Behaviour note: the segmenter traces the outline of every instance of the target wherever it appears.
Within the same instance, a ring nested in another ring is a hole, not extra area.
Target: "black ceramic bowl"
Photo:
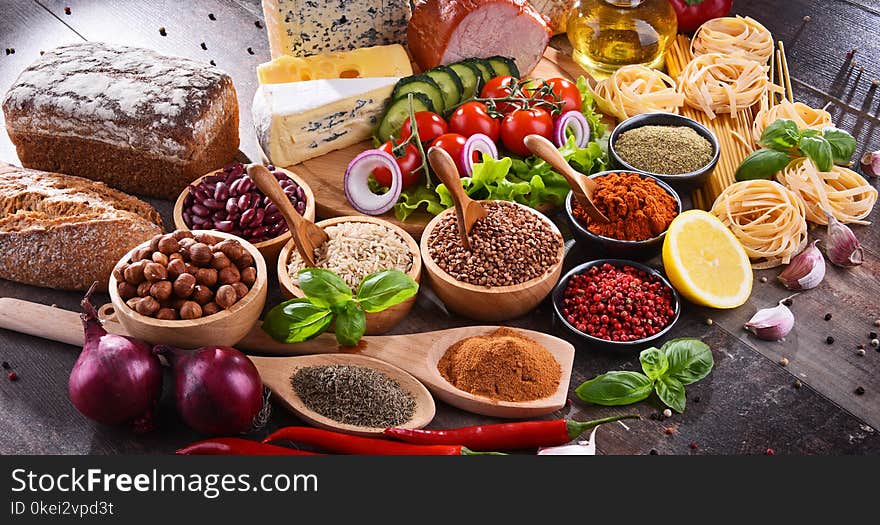
[[[635,168],[621,159],[614,146],[619,136],[626,131],[647,125],[672,126],[685,126],[693,129],[712,144],[714,154],[711,161],[705,166],[690,173],[674,175],[649,173],[662,180],[677,187],[687,188],[700,187],[705,183],[717,164],[720,156],[720,149],[718,140],[712,131],[694,120],[683,116],[669,113],[647,113],[632,117],[622,122],[614,128],[609,139],[609,154],[614,165],[620,169],[642,172],[647,171]]]
[[[605,256],[626,259],[646,260],[660,253],[665,235],[665,231],[653,238],[641,241],[626,241],[598,235],[589,230],[575,218],[573,214],[574,200],[573,193],[570,191],[565,201],[566,216],[572,233],[576,241],[596,250]],[[654,179],[656,183],[675,199],[677,208],[677,214],[682,213],[682,202],[677,192],[666,183],[654,176],[634,170],[626,170],[624,171],[636,173],[642,177]],[[589,178],[597,178],[612,173],[618,173],[618,171],[603,171],[589,176]]]
[[[654,346],[659,346],[659,341],[665,338],[668,333],[678,321],[681,310],[681,300],[677,292],[661,272],[637,262],[619,259],[599,259],[576,266],[563,276],[554,289],[551,297],[555,314],[560,323],[568,330],[579,337],[591,348],[616,351],[635,351]],[[644,271],[649,274],[658,276],[663,283],[672,290],[674,309],[674,315],[670,323],[659,332],[650,337],[626,342],[618,342],[597,338],[580,331],[566,320],[562,313],[564,293],[569,281],[574,275],[583,273],[593,266],[601,265],[607,263],[619,267],[627,265]]]

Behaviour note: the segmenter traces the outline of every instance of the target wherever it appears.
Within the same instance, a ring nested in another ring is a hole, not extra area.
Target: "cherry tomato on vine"
[[[421,173],[419,169],[422,164],[422,160],[418,149],[414,144],[410,143],[404,148],[402,156],[395,158],[402,174],[402,188],[405,189],[412,186],[420,179]],[[373,176],[380,185],[387,188],[391,186],[391,172],[386,168],[377,168],[372,171]],[[382,145],[379,149],[393,156],[396,156],[392,150],[392,142],[388,141]]]
[[[513,153],[524,156],[531,155],[531,151],[525,146],[523,139],[530,134],[537,134],[552,140],[554,126],[552,118],[548,112],[540,108],[520,109],[507,114],[501,122],[501,139],[505,148]]]
[[[506,98],[512,96],[510,84],[517,80],[510,76],[500,76],[491,79],[484,85],[480,93],[480,98]],[[515,103],[501,102],[496,104],[497,110],[502,113],[508,113],[520,107]]]
[[[708,20],[726,16],[732,8],[732,0],[670,0],[670,3],[676,12],[679,32],[684,33],[692,33],[701,25]]]
[[[546,81],[556,98],[548,94],[542,98],[550,102],[557,102],[557,100],[562,103],[562,108],[560,114],[574,110],[581,111],[581,94],[575,83],[563,78],[552,78]]]
[[[485,104],[471,101],[464,104],[455,110],[449,118],[449,131],[453,133],[457,133],[467,137],[479,133],[489,136],[492,140],[497,142],[500,132],[500,121],[491,117],[488,112]]]
[[[444,150],[451,156],[455,163],[460,175],[465,172],[462,166],[461,161],[462,151],[467,139],[463,135],[455,133],[447,133],[434,140],[430,145],[432,147],[437,147]]]
[[[421,142],[429,142],[443,134],[447,133],[448,129],[447,122],[438,114],[428,111],[421,111],[415,113],[416,122]],[[401,141],[406,140],[411,134],[410,118],[408,116],[401,127]]]

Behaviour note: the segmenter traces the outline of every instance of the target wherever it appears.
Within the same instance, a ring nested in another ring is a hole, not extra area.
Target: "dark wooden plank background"
[[[776,270],[757,272],[769,282],[756,281],[752,299],[743,307],[726,313],[688,306],[672,336],[700,337],[712,346],[717,366],[708,378],[688,388],[687,412],[664,421],[657,420],[660,404],[654,399],[629,408],[613,409],[587,406],[575,401],[555,415],[585,419],[636,410],[645,420],[605,426],[598,434],[602,453],[644,454],[653,449],[662,454],[763,454],[769,448],[780,454],[877,454],[880,447],[880,359],[870,346],[865,357],[856,356],[856,345],[865,344],[874,319],[880,318],[879,235],[876,226],[856,229],[866,248],[866,264],[853,270],[830,269],[823,285],[795,299],[796,328],[784,343],[764,343],[747,336],[740,326],[759,308],[773,304],[788,293],[775,282]],[[0,4],[0,46],[16,53],[0,52],[0,93],[5,92],[20,71],[39,56],[39,51],[75,41],[98,40],[141,46],[216,64],[232,75],[240,98],[242,151],[251,158],[258,158],[249,109],[256,83],[254,68],[269,56],[258,0],[219,0],[132,2],[121,0],[8,0]],[[880,94],[871,81],[880,78],[880,42],[875,37],[880,18],[876,1],[791,0],[783,9],[773,0],[737,0],[733,10],[757,18],[786,44],[797,99],[818,107],[827,103],[839,126],[851,131],[859,140],[859,151],[880,149]],[[73,347],[0,330],[0,359],[11,363],[21,379],[14,383],[0,377],[0,453],[166,453],[198,437],[174,416],[166,387],[159,432],[136,438],[124,430],[101,427],[81,417],[69,403],[66,390],[67,376],[78,352]],[[529,315],[506,324],[565,336],[579,347],[571,386],[610,369],[638,369],[637,356],[596,352],[569,337],[553,324],[551,307],[546,302]],[[449,314],[426,285],[410,317],[395,330],[400,333],[466,325],[469,321]],[[76,310],[78,295],[0,281],[0,294]],[[432,427],[449,427],[491,421],[441,404]],[[16,163],[15,151],[4,132],[0,134],[0,159]],[[298,421],[276,405],[269,429]],[[566,258],[568,266],[597,256],[573,247]],[[151,201],[170,224],[170,202]],[[565,36],[554,39],[554,47],[567,48]],[[791,360],[787,368],[777,364],[781,356]],[[858,47],[853,60],[846,60],[846,52]],[[824,344],[827,334],[835,337],[834,345]],[[853,392],[860,385],[867,391],[861,397]],[[811,233],[822,238],[822,228]],[[822,318],[832,312],[831,322]]]

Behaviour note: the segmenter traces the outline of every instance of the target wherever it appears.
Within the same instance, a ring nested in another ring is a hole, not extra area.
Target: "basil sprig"
[[[641,352],[639,359],[644,373],[629,371],[614,371],[603,374],[581,384],[575,392],[580,399],[589,403],[608,406],[627,405],[644,400],[654,391],[663,403],[679,413],[684,411],[686,403],[685,386],[704,378],[714,366],[714,360],[708,345],[694,338],[682,338],[668,341],[660,348],[649,348]]]
[[[340,277],[330,270],[314,268],[306,268],[298,272],[298,284],[307,297],[288,300],[270,309],[261,326],[274,340],[287,343],[298,343],[312,338],[324,332],[333,324],[337,342],[343,346],[355,346],[366,331],[366,313],[380,312],[413,297],[418,291],[418,284],[409,276],[398,270],[385,270],[368,275],[360,282],[356,295]]]
[[[832,127],[827,127],[821,130],[807,129],[801,131],[792,119],[778,119],[767,127],[762,134],[759,144],[763,147],[745,158],[736,171],[735,178],[739,181],[770,178],[796,158],[806,157],[810,159],[819,171],[830,171],[834,164],[849,164],[856,147],[856,141],[848,132]]]

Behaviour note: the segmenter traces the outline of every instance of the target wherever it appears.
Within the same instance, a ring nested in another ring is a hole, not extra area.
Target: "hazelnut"
[[[137,288],[133,285],[124,281],[120,281],[117,285],[117,292],[120,297],[123,301],[126,301],[137,296]]]
[[[154,252],[158,250],[158,246],[159,242],[164,236],[163,234],[155,234],[151,239],[149,246],[151,251]]]
[[[217,289],[215,300],[220,307],[227,309],[234,305],[238,300],[237,291],[230,285],[224,285]]]
[[[240,300],[246,296],[250,291],[249,287],[242,282],[237,282],[230,285],[235,289],[237,296],[238,300]]]
[[[235,265],[231,265],[219,271],[218,281],[221,285],[226,284],[231,284],[240,281],[240,273],[238,269]]]
[[[236,265],[239,269],[243,269],[254,265],[254,261],[253,257],[250,253],[245,250],[243,250],[242,254],[238,259],[234,259]]]
[[[218,250],[225,254],[230,260],[235,261],[238,259],[245,250],[237,240],[231,239],[227,239],[214,246],[215,250]]]
[[[226,267],[232,264],[229,258],[222,252],[218,251],[214,253],[211,264],[212,268],[217,270],[221,270]]]
[[[177,230],[169,235],[176,240],[179,241],[186,238],[192,238],[193,236],[192,232],[187,230]]]
[[[144,281],[144,268],[147,262],[143,261],[137,261],[127,266],[124,272],[124,278],[126,282],[135,285],[139,284]]]
[[[217,313],[223,310],[216,302],[210,302],[202,307],[203,315],[206,317]]]
[[[156,317],[157,319],[166,320],[176,320],[178,316],[176,311],[172,308],[162,308],[157,312]]]
[[[165,266],[154,262],[150,262],[145,265],[144,270],[144,277],[149,281],[154,282],[166,279],[167,277],[167,272]]]
[[[171,296],[173,287],[171,281],[163,280],[152,284],[148,294],[160,302],[168,300]]]
[[[199,268],[198,266],[189,263],[185,263],[186,273],[193,274],[191,275],[195,276]]]
[[[183,260],[183,259],[182,255],[178,252],[174,252],[176,253],[173,253],[168,256],[169,260],[169,261],[178,260]]]
[[[195,234],[194,233],[194,238],[197,242],[202,243],[208,245],[213,245],[219,242],[217,238],[209,233],[205,232],[200,232]]]
[[[167,266],[169,262],[168,256],[158,251],[154,251],[151,256],[151,260],[155,263],[159,264],[163,266]]]
[[[136,305],[140,302],[142,298],[140,297],[134,297],[126,301],[126,305],[133,310],[136,310]]]
[[[167,266],[167,275],[169,279],[174,280],[179,276],[186,273],[186,264],[179,258],[170,260]],[[173,254],[176,255],[181,256],[178,254]]]
[[[173,292],[176,297],[184,299],[189,298],[193,292],[196,285],[196,278],[191,274],[187,273],[183,273],[176,278],[173,284]]]
[[[125,269],[130,265],[128,263],[124,263],[119,265],[114,268],[112,273],[114,278],[120,283],[125,281],[124,274]]]
[[[186,301],[181,307],[179,311],[180,318],[187,320],[192,319],[196,319],[202,317],[203,313],[202,307],[198,303],[191,301]]]
[[[145,259],[149,259],[152,252],[148,246],[138,248],[133,252],[132,257],[132,262],[137,262]]]
[[[170,302],[170,307],[179,312],[180,309],[182,308],[183,304],[187,302],[187,300],[185,299],[177,298],[173,298]]]
[[[191,299],[201,305],[206,304],[214,299],[214,294],[208,287],[200,285],[196,285],[193,290]]]
[[[179,252],[184,253],[188,253],[189,248],[197,242],[191,238],[184,238],[179,241]]]
[[[240,281],[249,287],[255,283],[256,277],[256,269],[251,266],[245,268],[240,271]]]
[[[150,290],[152,283],[148,281],[144,281],[137,286],[136,292],[139,297],[145,297],[150,294]]]
[[[197,282],[202,285],[209,287],[213,287],[217,283],[218,277],[218,273],[216,269],[210,268],[200,268],[195,275]]]
[[[148,296],[141,299],[136,305],[135,309],[139,314],[147,316],[151,316],[157,312],[160,308],[158,301],[152,297]]]
[[[189,258],[192,263],[201,267],[207,266],[212,260],[213,254],[210,248],[207,244],[197,242],[189,248]]]

